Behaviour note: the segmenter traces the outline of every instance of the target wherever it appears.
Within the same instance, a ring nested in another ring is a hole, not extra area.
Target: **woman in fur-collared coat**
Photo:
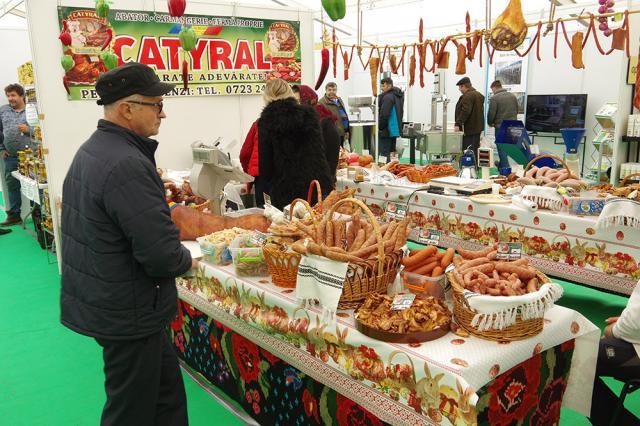
[[[332,190],[333,182],[324,150],[324,143],[318,113],[310,106],[300,105],[296,100],[288,84],[280,79],[267,81],[264,95],[266,100],[270,98],[278,99],[267,103],[259,119],[258,132],[259,164],[260,176],[269,181],[271,204],[281,210],[296,198],[306,199],[310,183],[314,179],[319,181],[323,194],[327,195]]]

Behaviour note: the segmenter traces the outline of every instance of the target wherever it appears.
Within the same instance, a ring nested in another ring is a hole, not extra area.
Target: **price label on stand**
[[[416,294],[399,294],[394,297],[392,302],[391,309],[393,311],[401,311],[409,309],[412,305],[416,297]]]
[[[386,211],[385,209],[387,219],[392,220],[390,219],[403,220],[406,216],[406,205],[403,203],[387,202],[386,207]]]
[[[258,231],[254,231],[251,236],[251,242],[259,246],[262,246],[266,241],[268,236],[267,235],[263,233]]]
[[[424,228],[420,230],[418,237],[418,243],[426,245],[439,245],[441,236],[441,232],[439,230],[433,229]]]
[[[522,256],[523,243],[514,243],[510,242],[508,243],[499,242],[497,250],[497,260],[503,260],[514,261],[520,259]]]

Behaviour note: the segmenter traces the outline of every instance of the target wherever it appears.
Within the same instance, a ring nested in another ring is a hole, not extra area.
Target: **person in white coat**
[[[625,308],[619,317],[612,317],[607,319],[603,338],[600,341],[590,420],[593,425],[609,425],[613,411],[617,403],[618,397],[605,383],[601,377],[612,377],[624,381],[635,378],[640,378],[640,282],[639,280]],[[629,411],[623,407],[617,420],[617,424],[624,425],[640,425],[640,420]]]

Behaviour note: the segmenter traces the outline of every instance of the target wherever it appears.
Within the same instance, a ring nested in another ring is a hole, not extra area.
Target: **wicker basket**
[[[557,156],[549,154],[544,154],[536,157],[531,160],[527,165],[524,170],[525,175],[538,160],[545,158],[549,158],[559,163],[565,168],[569,175],[569,179],[581,179],[574,175],[571,170],[563,159]]]
[[[376,218],[368,207],[361,201],[354,198],[349,198],[338,201],[326,214],[332,218],[337,209],[344,204],[349,203],[356,204],[369,218],[376,234],[378,245],[378,258],[349,263],[347,274],[343,287],[343,291],[337,309],[354,309],[360,306],[369,295],[375,293],[386,293],[389,285],[394,281],[399,270],[403,254],[402,249],[385,256],[380,227]]]
[[[298,268],[301,258],[300,254],[293,252],[284,252],[270,248],[266,244],[263,248],[263,254],[274,284],[279,287],[288,288],[295,288],[296,286]]]
[[[203,203],[198,205],[191,206],[198,211],[203,212],[207,209],[211,210],[210,209],[211,204],[211,200],[208,200]]]
[[[624,187],[631,182],[629,182],[632,178],[636,178],[633,180],[640,178],[640,173],[634,173],[626,176],[621,182],[619,186],[620,187]]]
[[[466,331],[475,336],[483,339],[501,342],[506,342],[522,340],[539,334],[543,329],[544,321],[543,317],[526,320],[522,320],[521,315],[517,315],[515,324],[501,330],[496,330],[492,329],[480,331],[470,323],[478,312],[470,308],[463,293],[464,289],[460,282],[459,284],[452,272],[447,274],[452,287],[453,293],[454,307],[453,311],[457,324]],[[550,279],[543,273],[537,271],[537,277],[541,284],[550,282]]]

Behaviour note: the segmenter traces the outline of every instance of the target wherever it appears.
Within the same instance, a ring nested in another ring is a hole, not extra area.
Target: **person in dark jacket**
[[[393,86],[392,78],[382,78],[381,84],[382,94],[378,96],[379,116],[379,151],[378,156],[385,157],[389,163],[391,154],[396,154],[396,140],[401,134],[401,130],[403,119],[404,93],[398,88]]]
[[[328,82],[325,87],[325,96],[321,98],[318,102],[326,107],[338,118],[336,124],[341,141],[350,140],[350,122],[347,110],[343,101],[342,98],[337,95],[337,84],[334,82]]]
[[[490,87],[494,95],[489,100],[489,106],[487,114],[487,124],[495,129],[496,136],[504,120],[517,120],[518,110],[519,106],[517,97],[512,93],[503,88],[500,80],[495,80]],[[508,154],[502,149],[502,144],[497,144],[497,148],[499,156],[498,168],[509,168]]]
[[[99,76],[96,86],[100,105],[104,105],[104,119],[99,121],[97,129],[76,153],[63,184],[62,230],[61,323],[75,332],[92,337],[102,346],[107,400],[102,414],[101,425],[187,425],[186,396],[178,362],[165,330],[178,311],[175,277],[185,274],[195,265],[188,250],[181,245],[178,230],[172,222],[162,183],[157,173],[154,156],[158,143],[149,137],[157,134],[161,122],[166,116],[162,110],[162,96],[172,90],[175,85],[162,83],[151,68],[137,63],[129,63]]]
[[[335,114],[324,105],[318,102],[318,97],[315,91],[311,87],[304,85],[293,85],[292,90],[301,104],[310,106],[314,108],[319,116],[321,127],[325,154],[329,167],[329,171],[335,182],[336,177],[337,167],[340,153],[341,141],[337,124],[338,118]]]
[[[325,195],[333,189],[333,182],[325,154],[321,127],[318,114],[312,107],[299,104],[294,97],[292,90],[283,79],[272,79],[266,83],[265,94],[279,98],[265,106],[260,117],[258,126],[259,148],[259,173],[269,181],[271,204],[281,210],[296,198],[306,199],[311,180],[318,180]]]
[[[484,130],[484,96],[473,87],[469,78],[464,76],[457,84],[459,89],[462,94],[457,103],[455,111],[455,120],[456,130],[464,132],[462,149],[464,150],[471,146],[477,158],[480,141],[480,137]]]

